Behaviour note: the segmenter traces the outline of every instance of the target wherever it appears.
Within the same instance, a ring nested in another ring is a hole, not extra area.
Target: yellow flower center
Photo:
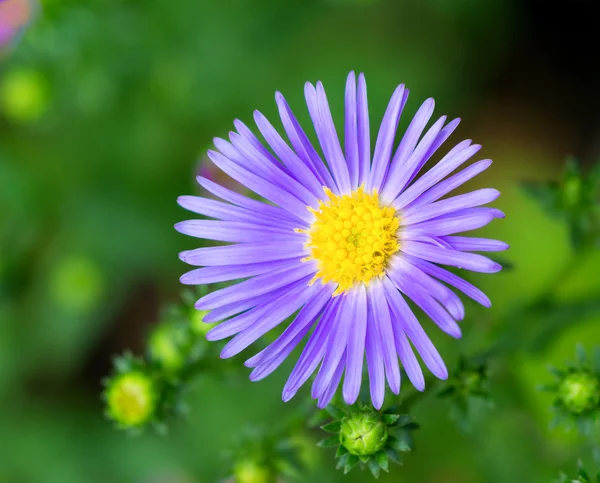
[[[304,260],[316,260],[319,268],[312,283],[320,278],[324,283],[333,282],[339,285],[333,296],[343,293],[359,282],[368,284],[372,278],[383,274],[390,256],[400,249],[396,234],[400,223],[394,208],[380,205],[378,193],[367,194],[362,186],[350,194],[339,196],[332,193],[330,189],[324,188],[329,200],[319,202],[319,210],[308,208],[315,215],[316,219],[308,230],[297,230],[307,233],[309,237],[308,247],[312,255]]]

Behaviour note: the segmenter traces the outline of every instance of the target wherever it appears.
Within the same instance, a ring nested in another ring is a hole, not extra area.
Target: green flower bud
[[[115,376],[109,381],[105,392],[107,405],[108,416],[120,425],[126,428],[133,428],[142,426],[150,421],[154,415],[157,404],[157,391],[154,382],[150,376],[141,370],[135,370],[119,374]]]
[[[89,311],[98,303],[104,287],[104,281],[103,276],[98,266],[90,259],[76,255],[61,259],[56,265],[53,271],[51,279],[51,295],[57,305],[61,308],[67,311],[77,313],[83,313]]]
[[[148,347],[151,359],[159,364],[160,367],[170,372],[175,372],[181,369],[185,365],[190,343],[189,334],[185,327],[176,323],[169,322],[158,325],[154,330],[149,338]]]
[[[575,414],[582,414],[593,410],[599,407],[600,403],[600,381],[596,376],[586,372],[574,372],[566,376],[560,384],[558,390],[558,395],[560,400],[567,410]]]
[[[234,479],[235,483],[270,483],[275,482],[276,478],[275,476],[269,468],[251,459],[247,459],[239,462],[234,469]]]
[[[0,107],[7,117],[13,121],[26,123],[38,120],[46,111],[48,107],[48,88],[45,77],[38,71],[29,69],[15,69],[4,74],[0,88]]]
[[[341,421],[341,425],[339,435],[341,445],[345,447],[350,454],[358,456],[369,456],[373,455],[385,447],[386,442],[388,438],[388,430],[386,425],[378,413],[366,410],[357,412],[345,417]]]

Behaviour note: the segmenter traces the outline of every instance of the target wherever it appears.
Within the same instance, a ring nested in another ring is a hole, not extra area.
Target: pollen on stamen
[[[309,238],[306,246],[312,254],[302,261],[316,260],[318,270],[310,285],[320,279],[325,283],[333,282],[339,284],[333,296],[346,292],[356,283],[368,284],[372,278],[383,274],[390,256],[399,250],[399,243],[396,235],[400,222],[393,207],[381,206],[377,191],[367,194],[362,186],[350,194],[338,196],[325,187],[325,192],[329,200],[319,202],[319,209],[308,208],[316,218],[308,230],[297,230],[307,234]]]

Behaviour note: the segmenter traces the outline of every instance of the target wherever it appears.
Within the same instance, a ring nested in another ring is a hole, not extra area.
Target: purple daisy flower
[[[207,152],[214,165],[265,200],[257,201],[227,189],[201,176],[198,184],[223,201],[184,195],[177,200],[182,207],[211,219],[183,221],[175,229],[190,236],[231,243],[181,252],[180,259],[198,268],[182,276],[181,283],[195,285],[246,279],[200,298],[195,308],[210,311],[203,320],[221,323],[208,332],[207,339],[214,341],[233,336],[220,354],[224,359],[237,354],[286,320],[292,320],[277,339],[244,363],[253,369],[249,379],[258,381],[273,372],[313,330],[283,390],[283,401],[290,400],[316,370],[311,394],[322,408],[332,399],[343,378],[343,397],[347,404],[355,403],[361,387],[364,359],[368,370],[371,399],[376,409],[383,405],[386,382],[394,394],[400,393],[400,363],[416,389],[424,390],[424,377],[413,347],[433,374],[444,380],[448,374],[444,362],[407,303],[407,297],[423,310],[441,330],[458,339],[462,335],[458,323],[464,316],[464,307],[454,288],[488,308],[491,302],[480,289],[439,265],[486,273],[499,272],[501,265],[475,252],[506,250],[508,245],[500,241],[455,235],[478,228],[505,214],[495,208],[481,207],[500,196],[496,189],[484,189],[440,199],[490,166],[491,160],[481,160],[449,177],[481,148],[467,140],[456,145],[435,166],[417,179],[419,171],[457,127],[459,118],[447,123],[444,115],[424,132],[434,110],[434,99],[424,101],[394,152],[394,141],[399,120],[410,91],[400,84],[388,104],[372,154],[365,77],[351,72],[346,83],[344,151],[339,141],[322,84],[305,84],[305,97],[326,164],[299,124],[281,93],[275,95],[288,143],[258,110],[253,117],[268,148],[240,121],[233,122],[238,132],[231,132],[228,140],[214,139],[217,150]]]

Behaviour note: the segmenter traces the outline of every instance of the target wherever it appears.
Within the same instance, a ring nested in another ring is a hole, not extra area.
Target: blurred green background
[[[299,3],[274,0],[87,0],[44,0],[40,14],[13,49],[0,57],[0,483],[142,482],[163,483],[214,482],[228,473],[221,456],[245,424],[269,424],[295,410],[295,402],[281,403],[280,392],[290,364],[261,383],[223,381],[213,376],[202,377],[190,395],[191,416],[174,424],[169,435],[133,438],[113,430],[102,415],[101,380],[110,370],[111,356],[128,348],[141,354],[148,330],[157,322],[162,304],[179,299],[178,277],[186,270],[176,254],[198,243],[177,234],[172,225],[188,216],[175,203],[177,195],[197,193],[194,177],[213,136],[226,136],[236,116],[251,125],[253,109],[259,109],[279,126],[273,92],[282,91],[305,127],[309,121],[303,98],[303,82],[323,80],[338,124],[343,122],[343,88],[349,70],[366,72],[373,129],[378,124],[394,86],[405,82],[412,92],[400,127],[404,127],[425,97],[436,97],[436,113],[464,119],[451,142],[471,138],[484,146],[479,158],[494,158],[494,165],[468,187],[494,186],[504,193],[496,204],[508,215],[483,231],[512,245],[506,256],[515,268],[496,276],[473,276],[495,303],[489,312],[471,305],[460,343],[429,330],[451,368],[460,352],[477,351],[505,329],[509,309],[532,300],[559,282],[555,296],[574,301],[600,296],[600,256],[597,252],[565,277],[559,276],[572,257],[566,226],[548,217],[516,188],[520,179],[558,179],[565,156],[572,153],[588,165],[600,157],[597,77],[590,63],[597,48],[592,1],[549,2],[493,0],[307,0]],[[417,436],[417,450],[381,481],[465,483],[548,482],[562,469],[571,470],[583,449],[578,437],[560,429],[549,430],[551,396],[536,392],[535,385],[550,381],[544,365],[572,357],[577,340],[589,347],[600,341],[600,317],[593,315],[569,319],[542,345],[523,344],[492,365],[491,384],[496,407],[479,418],[472,433],[461,432],[448,418],[448,405],[430,396],[414,412],[422,427]],[[313,468],[301,481],[369,481],[371,476],[357,471],[347,476],[335,471],[332,452],[315,451]],[[515,321],[512,338],[544,326],[544,318]],[[316,443],[321,434],[307,433]]]

